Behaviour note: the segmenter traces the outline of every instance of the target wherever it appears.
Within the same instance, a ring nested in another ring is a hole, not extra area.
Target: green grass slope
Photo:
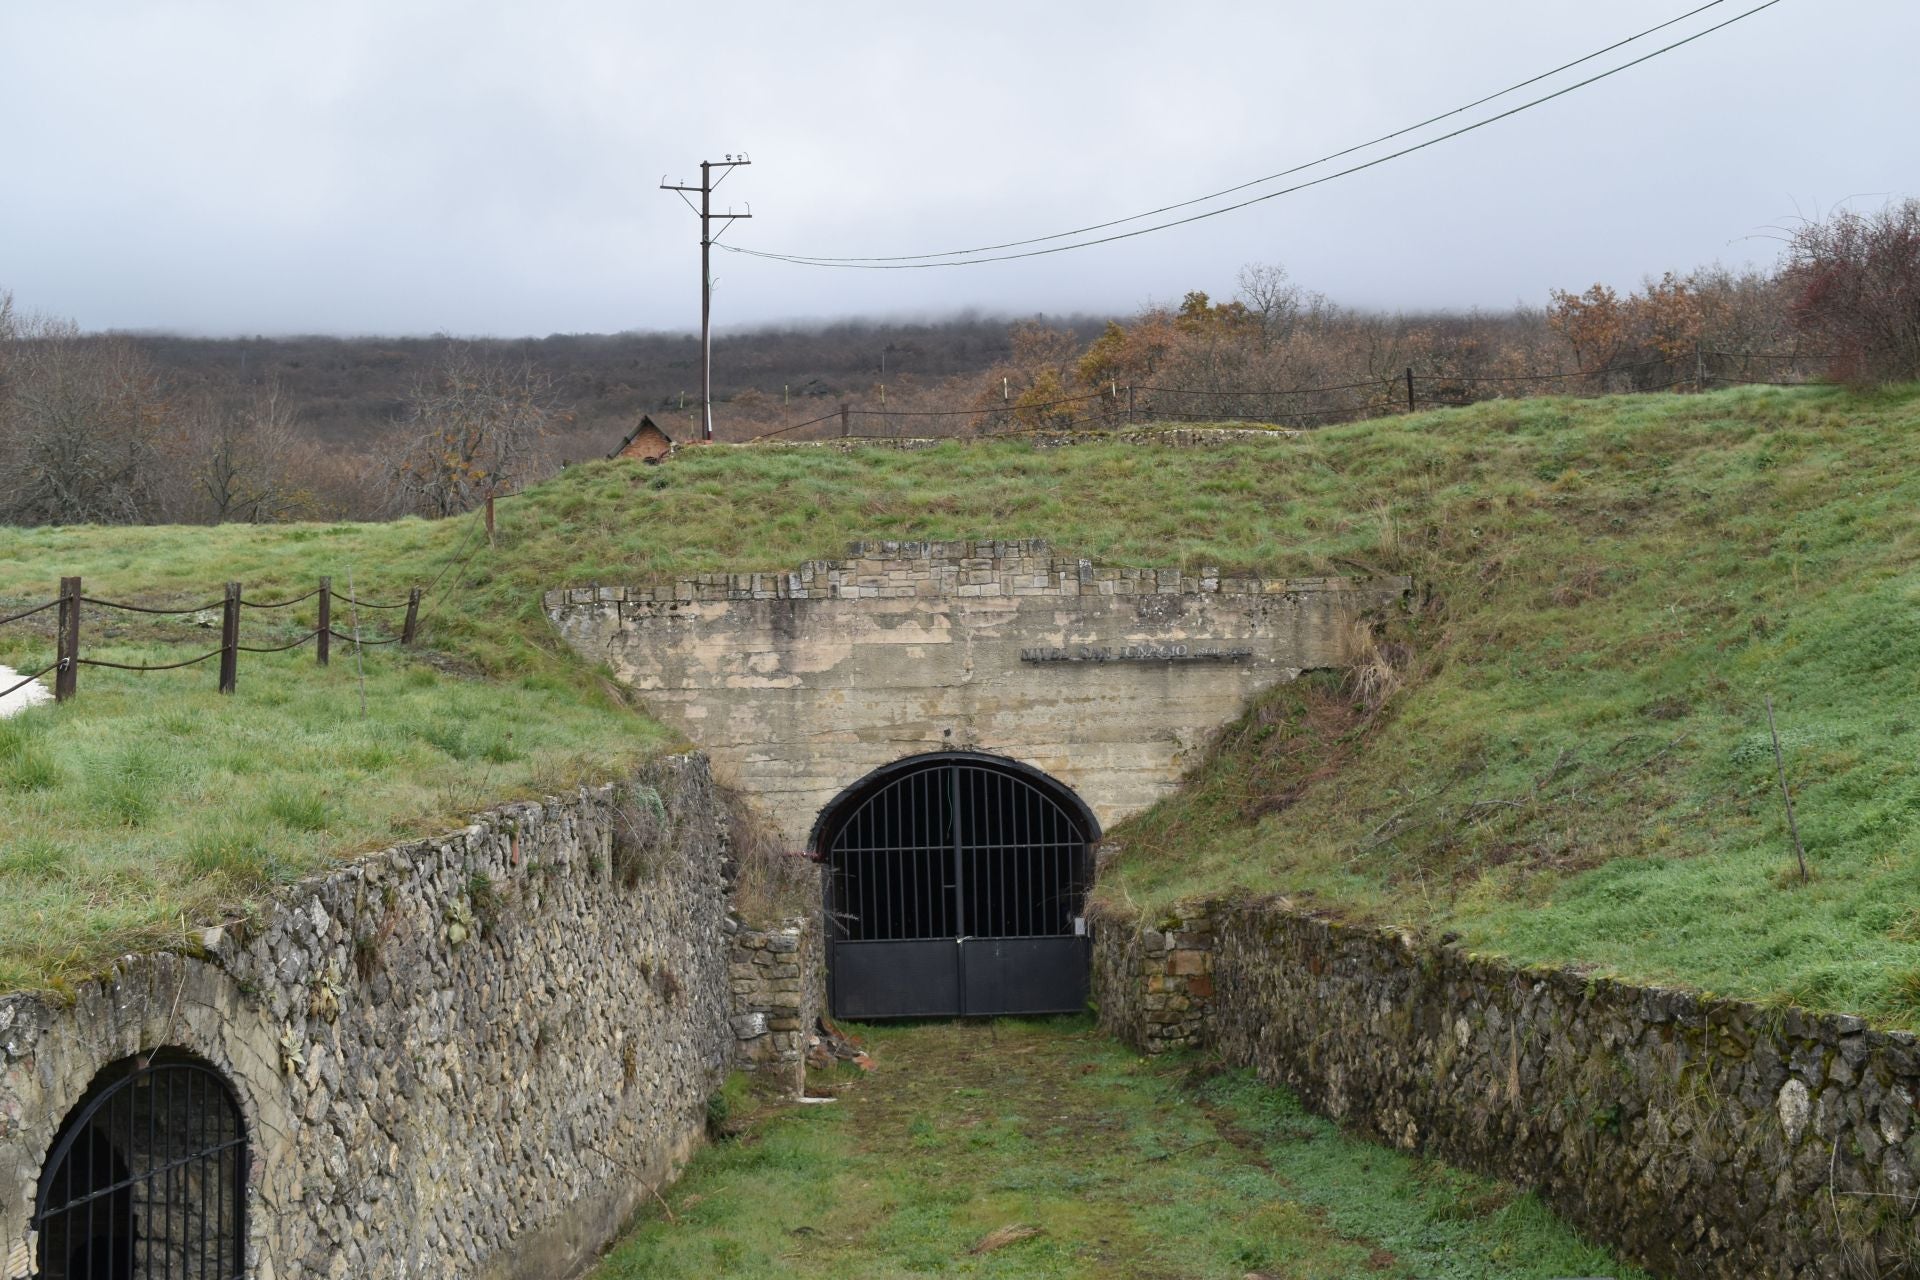
[[[1373,716],[1352,705],[1350,681],[1315,681],[1273,693],[1228,733],[1182,795],[1113,833],[1123,850],[1101,893],[1146,908],[1230,889],[1277,893],[1345,916],[1459,933],[1468,946],[1525,963],[1575,963],[1630,978],[1674,982],[1741,997],[1863,1012],[1892,1025],[1920,1026],[1920,535],[1920,403],[1910,391],[1865,400],[1830,391],[1485,408],[1322,454],[1380,521],[1372,560],[1416,573],[1437,598],[1383,632],[1411,650],[1404,688]],[[1764,708],[1771,694],[1812,877],[1798,877]]]
[[[0,988],[66,982],[119,950],[179,936],[288,878],[497,799],[616,771],[670,741],[603,676],[567,654],[540,614],[540,591],[566,583],[645,581],[695,571],[780,569],[862,538],[1037,537],[1108,563],[1285,573],[1351,572],[1356,564],[1417,575],[1433,598],[1384,637],[1409,653],[1402,690],[1370,716],[1311,684],[1255,710],[1183,796],[1116,833],[1124,849],[1100,892],[1147,907],[1231,887],[1288,893],[1350,914],[1462,932],[1474,945],[1529,961],[1575,961],[1732,992],[1859,1009],[1896,1022],[1920,1015],[1920,785],[1913,781],[1920,580],[1915,577],[1920,394],[1758,389],[1711,394],[1489,404],[1211,449],[956,443],[918,452],[766,448],[690,450],[660,468],[593,463],[501,504],[499,544],[488,547],[470,519],[373,525],[7,531],[0,543],[0,607],[48,598],[61,574],[83,574],[89,595],[154,603],[206,602],[231,578],[264,599],[301,593],[323,572],[384,600],[434,579],[421,651],[369,650],[365,718],[348,646],[321,672],[309,653],[242,657],[238,695],[218,697],[211,666],[143,675],[86,669],[76,703],[38,709],[0,726]],[[188,657],[216,643],[204,627],[88,613],[89,652],[122,661]],[[1791,862],[1761,705],[1773,693],[1814,875],[1804,888],[1780,874]],[[0,629],[0,662],[35,670],[51,658],[50,614]],[[246,616],[246,643],[275,644],[313,625],[307,605]]]

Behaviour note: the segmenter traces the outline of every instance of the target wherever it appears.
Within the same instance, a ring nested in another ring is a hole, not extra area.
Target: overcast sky
[[[697,180],[700,159],[750,153],[719,198],[754,214],[727,238],[762,250],[836,256],[927,252],[1045,234],[1209,192],[1411,124],[1674,16],[1701,0],[1406,0],[903,4],[556,0],[498,5],[404,0],[217,3],[0,0],[0,90],[11,118],[0,179],[0,283],[24,306],[88,326],[192,331],[512,334],[698,327],[698,222],[659,181]],[[1127,311],[1198,288],[1226,296],[1243,263],[1282,262],[1300,282],[1348,303],[1411,308],[1542,304],[1550,286],[1632,285],[1664,269],[1773,259],[1767,226],[1853,198],[1861,206],[1920,190],[1917,0],[1787,0],[1722,32],[1520,116],[1369,171],[1188,227],[1051,257],[934,271],[831,271],[715,253],[717,324],[866,315]],[[1730,0],[1632,50],[1650,48],[1759,3]],[[1633,56],[1625,50],[1551,82],[1546,89]],[[1537,95],[1533,89],[1454,120],[1456,125]]]

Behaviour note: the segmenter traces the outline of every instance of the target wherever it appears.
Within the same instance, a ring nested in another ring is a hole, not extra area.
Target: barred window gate
[[[846,1018],[1029,1014],[1076,1011],[1085,1007],[1089,953],[1083,915],[1090,875],[1089,850],[1097,828],[1091,814],[1072,792],[1036,770],[999,757],[969,752],[945,752],[905,759],[875,772],[852,787],[822,814],[813,842],[828,864],[829,982],[833,1012]]]
[[[226,1081],[208,1064],[184,1056],[143,1058],[106,1068],[62,1127],[40,1178],[35,1217],[37,1280],[241,1280],[244,1274],[245,1197],[247,1146],[243,1116]]]

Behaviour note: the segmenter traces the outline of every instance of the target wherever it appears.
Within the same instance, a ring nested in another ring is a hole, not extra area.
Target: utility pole
[[[701,378],[702,440],[713,441],[711,371],[711,293],[710,248],[719,238],[711,231],[714,221],[722,222],[721,235],[734,220],[751,218],[751,212],[736,214],[732,212],[714,213],[711,206],[712,191],[735,168],[749,164],[750,160],[742,153],[738,158],[728,153],[722,162],[701,161],[701,180],[699,185],[669,184],[662,180],[661,189],[677,192],[690,209],[694,207],[688,195],[697,191],[701,202],[695,211],[701,220]],[[715,169],[722,171],[717,181],[712,177]]]

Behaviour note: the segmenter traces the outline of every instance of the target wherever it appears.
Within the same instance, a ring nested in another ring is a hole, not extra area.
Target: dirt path
[[[865,1031],[877,1068],[844,1090],[840,1103],[758,1114],[736,1137],[705,1152],[666,1197],[673,1217],[653,1209],[611,1255],[594,1280],[781,1276],[869,1280],[930,1274],[1147,1280],[1387,1277],[1422,1278],[1635,1276],[1577,1238],[1532,1201],[1503,1186],[1345,1138],[1279,1091],[1260,1087],[1241,1073],[1210,1074],[1196,1061],[1141,1060],[1078,1020],[927,1025]]]

